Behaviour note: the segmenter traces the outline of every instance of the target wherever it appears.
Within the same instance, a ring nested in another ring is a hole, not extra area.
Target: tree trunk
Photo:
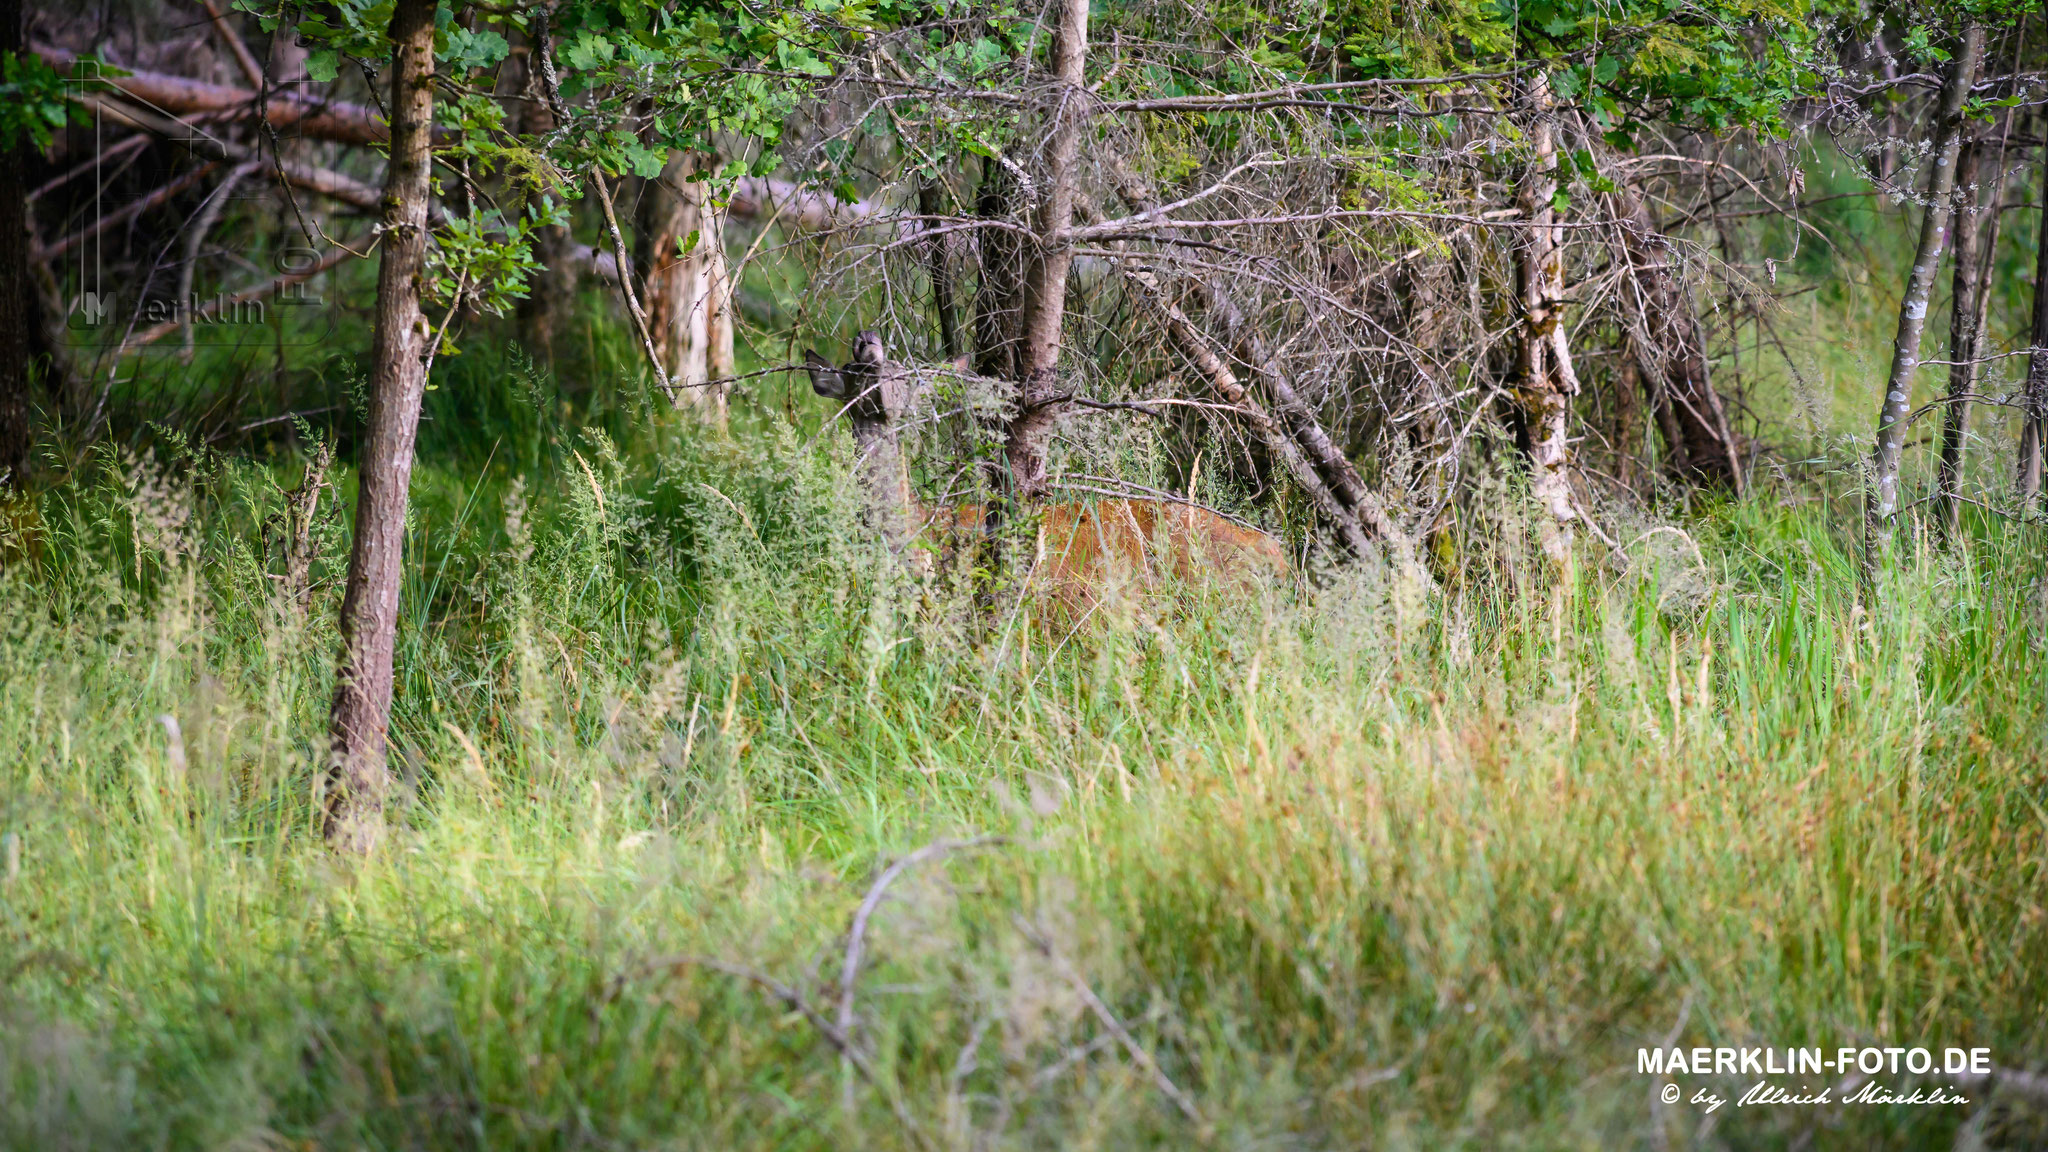
[[[27,207],[24,179],[30,143],[21,139],[7,155],[0,155],[0,490],[24,484],[32,442],[30,388],[37,320],[37,303],[29,266]],[[0,0],[0,52],[20,52],[23,46],[23,10],[20,0]]]
[[[974,365],[977,374],[993,379],[1012,380],[1017,379],[1017,334],[1021,300],[1022,254],[1016,235],[1007,229],[991,228],[978,231],[978,276],[973,315]],[[1015,177],[999,159],[987,157],[977,195],[976,215],[985,220],[1005,220],[1013,214],[1019,193]]]
[[[708,184],[691,179],[698,173],[698,158],[679,153],[672,158],[659,180],[646,187],[639,206],[639,238],[644,247],[639,263],[647,269],[646,304],[648,326],[680,401],[715,423],[724,423],[729,379],[734,373],[734,338],[723,234],[723,214],[708,200]]]
[[[1669,241],[1656,227],[1647,202],[1631,191],[1618,197],[1622,208],[1622,255],[1635,288],[1631,320],[1631,341],[1641,381],[1665,444],[1667,468],[1674,477],[1722,488],[1739,497],[1744,489],[1741,459],[1723,399],[1713,387],[1705,345],[1689,290],[1673,268]]]
[[[1046,448],[1065,400],[1056,374],[1064,317],[1064,298],[1074,251],[1066,236],[1071,226],[1075,207],[1078,150],[1085,119],[1085,70],[1090,0],[1061,0],[1060,21],[1051,50],[1057,84],[1043,188],[1039,196],[1032,246],[1025,272],[1019,340],[1019,407],[1008,431],[1005,448],[1013,490],[1024,499],[1039,499],[1046,490]]]
[[[1866,582],[1874,578],[1887,552],[1898,505],[1899,474],[1914,377],[1932,287],[1945,243],[1951,212],[1963,109],[1972,85],[1985,36],[1981,24],[1967,25],[1946,80],[1934,126],[1934,147],[1918,246],[1902,299],[1892,364],[1879,414],[1870,490],[1866,498],[1864,569]]]
[[[1956,242],[1952,286],[1949,390],[1943,418],[1937,488],[1938,500],[1937,523],[1946,541],[1957,540],[1961,528],[1959,491],[1971,396],[1978,376],[1976,362],[1982,349],[1991,274],[2000,223],[2003,180],[1998,181],[1986,199],[1982,221],[1966,216],[1955,225]],[[1973,140],[1963,145],[1957,165],[1958,203],[1974,205],[1978,198],[1976,186],[1986,142]]]
[[[1614,385],[1614,410],[1612,428],[1615,456],[1615,475],[1621,486],[1633,493],[1642,479],[1638,450],[1643,440],[1641,393],[1643,386],[1637,344],[1633,337],[1624,335],[1617,350],[1618,360]]]
[[[574,258],[577,247],[569,227],[551,224],[538,230],[533,239],[534,258],[542,266],[532,275],[528,295],[520,299],[517,310],[519,337],[533,359],[552,368],[555,361],[556,346],[573,314],[577,270]],[[522,98],[513,103],[518,119],[517,130],[523,136],[544,136],[556,127],[530,53],[516,58],[524,71],[519,88]]]
[[[954,301],[954,288],[948,237],[940,234],[929,241],[926,258],[942,352],[944,359],[952,360],[964,355]],[[932,220],[945,214],[942,190],[936,178],[919,181],[919,214],[928,218],[924,225],[928,228],[933,226]]]
[[[1570,489],[1568,435],[1572,401],[1578,389],[1562,322],[1563,302],[1562,235],[1553,198],[1557,190],[1557,159],[1547,79],[1540,76],[1531,83],[1529,135],[1533,153],[1519,188],[1523,213],[1529,224],[1516,254],[1521,325],[1518,337],[1515,397],[1522,416],[1521,445],[1530,463],[1532,492],[1548,513],[1542,534],[1544,551],[1560,564],[1569,553],[1575,510]]]
[[[330,846],[358,855],[372,851],[381,834],[387,787],[386,738],[393,691],[393,661],[401,579],[402,543],[413,454],[429,352],[430,326],[420,307],[420,284],[427,244],[436,0],[397,0],[388,32],[395,49],[391,70],[391,149],[384,186],[382,243],[372,355],[368,422],[361,448],[354,538],[341,616],[342,654],[330,722],[332,745],[325,833]]]
[[[2042,204],[2030,339],[2030,352],[2023,394],[2023,416],[2017,470],[2017,493],[2023,512],[2042,496],[2044,438],[2048,440],[2048,150],[2044,150],[2042,160]]]

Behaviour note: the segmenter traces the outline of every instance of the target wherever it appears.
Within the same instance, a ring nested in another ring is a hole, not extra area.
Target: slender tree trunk
[[[1867,582],[1875,577],[1887,553],[1898,506],[1899,475],[1913,383],[1932,287],[1945,244],[1954,193],[1956,163],[1961,135],[1961,115],[1974,79],[1985,36],[1981,24],[1967,25],[1946,80],[1934,123],[1935,145],[1927,181],[1926,201],[1917,251],[1902,299],[1892,364],[1880,409],[1870,489],[1866,499],[1864,573]]]
[[[393,662],[400,589],[403,535],[416,435],[432,332],[420,304],[420,284],[427,244],[436,0],[398,0],[388,30],[396,52],[390,71],[391,144],[383,197],[383,228],[366,434],[361,444],[354,539],[341,615],[342,653],[330,723],[332,746],[325,834],[331,847],[360,855],[373,849],[381,834],[388,781],[386,741],[393,686]]]
[[[978,272],[973,315],[974,362],[975,373],[993,379],[1016,380],[1018,323],[1021,308],[1022,254],[1015,232],[991,228],[978,232]],[[981,182],[977,192],[976,214],[983,219],[1004,220],[1013,214],[1020,191],[1014,176],[996,157],[985,158]]]
[[[2017,468],[2017,494],[2023,511],[2041,498],[2043,491],[2043,443],[2048,440],[2048,149],[2042,155],[2042,211],[2039,229],[2037,264],[2030,335],[2030,353],[2023,391],[2023,416]]]
[[[724,423],[728,385],[720,383],[733,375],[734,345],[730,295],[723,235],[723,214],[708,200],[706,183],[691,179],[698,171],[697,157],[676,154],[658,181],[644,189],[639,209],[640,264],[647,268],[646,307],[649,329],[682,404],[692,407],[714,423]]]
[[[520,338],[530,355],[547,366],[555,364],[556,346],[573,314],[577,272],[573,258],[575,242],[568,226],[548,224],[534,235],[534,255],[541,267],[531,277],[528,294],[519,301],[517,312]],[[517,129],[522,135],[541,136],[553,131],[555,122],[530,52],[517,58],[524,72],[520,86],[522,98],[514,103],[518,120]]]
[[[954,301],[954,286],[947,236],[939,235],[930,240],[926,256],[942,353],[948,361],[964,355]],[[928,218],[935,218],[945,214],[942,190],[938,179],[924,179],[919,184],[919,213]]]
[[[1631,191],[1617,195],[1622,220],[1620,253],[1636,290],[1631,310],[1631,342],[1640,377],[1665,442],[1668,470],[1677,478],[1720,487],[1739,497],[1743,490],[1743,468],[1724,400],[1713,386],[1705,344],[1690,293],[1672,265],[1670,242],[1656,227],[1645,199]]]
[[[1059,23],[1052,49],[1056,90],[1044,183],[1040,193],[1032,248],[1025,271],[1020,330],[1019,409],[1008,430],[1005,448],[1014,491],[1024,499],[1038,499],[1046,490],[1046,449],[1064,402],[1056,373],[1063,327],[1065,291],[1074,253],[1066,235],[1072,224],[1075,205],[1079,143],[1087,119],[1084,106],[1089,97],[1085,87],[1089,0],[1061,0]]]
[[[1955,224],[1956,241],[1952,286],[1949,390],[1943,418],[1937,488],[1938,497],[1937,522],[1945,540],[1957,539],[1961,528],[1959,491],[1971,397],[1978,375],[1975,362],[1980,355],[1989,294],[1989,282],[2000,223],[2003,180],[1998,181],[1987,196],[1982,221],[1966,216]],[[1957,161],[1958,204],[1974,205],[1978,199],[1976,185],[1987,142],[1974,140],[1964,144]]]
[[[0,489],[21,486],[27,474],[32,437],[30,422],[31,367],[37,323],[37,303],[29,266],[27,207],[24,179],[30,143],[19,140],[9,154],[0,155]],[[20,52],[23,47],[23,12],[20,0],[0,0],[0,52]]]
[[[1532,492],[1548,514],[1541,540],[1546,554],[1561,564],[1569,552],[1575,511],[1570,487],[1568,434],[1573,397],[1579,392],[1562,322],[1563,294],[1562,234],[1553,198],[1558,190],[1556,149],[1547,78],[1539,77],[1531,83],[1529,135],[1533,153],[1519,190],[1527,226],[1516,256],[1521,320],[1517,351],[1516,399],[1522,413],[1522,447],[1530,463]]]

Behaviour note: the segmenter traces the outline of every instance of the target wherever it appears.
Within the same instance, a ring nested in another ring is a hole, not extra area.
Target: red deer
[[[1091,605],[1103,587],[1118,584],[1148,585],[1167,575],[1189,583],[1218,579],[1240,586],[1288,572],[1286,554],[1280,540],[1199,506],[1162,499],[1118,498],[1044,505],[1038,509],[1030,581],[1069,605]],[[864,516],[899,556],[920,567],[929,567],[934,549],[941,556],[953,555],[983,531],[984,517],[980,504],[928,509],[911,494],[898,428],[914,397],[917,373],[889,360],[879,334],[863,331],[848,363],[836,369],[814,351],[806,352],[805,365],[817,394],[841,403],[861,455],[856,474],[863,489]]]

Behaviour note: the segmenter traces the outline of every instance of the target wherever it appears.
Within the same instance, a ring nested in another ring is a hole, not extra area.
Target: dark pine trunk
[[[2017,492],[2023,511],[2042,496],[2042,484],[2044,431],[2048,431],[2048,150],[2044,150],[2042,161],[2042,202],[2044,206],[2038,228],[2039,240],[2030,339],[2031,348],[2023,394],[2023,415],[2017,472]]]
[[[1640,314],[1631,334],[1637,369],[1664,444],[1666,469],[1677,478],[1742,495],[1743,477],[1740,457],[1724,401],[1712,385],[1705,343],[1688,289],[1672,264],[1671,244],[1657,229],[1646,201],[1632,193],[1624,198],[1626,217],[1621,231],[1623,251],[1635,289],[1633,304]]]

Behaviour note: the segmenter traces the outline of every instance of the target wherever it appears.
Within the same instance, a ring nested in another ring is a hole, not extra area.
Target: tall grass
[[[737,441],[692,437],[629,465],[601,435],[564,435],[565,454],[510,488],[476,472],[431,491],[411,536],[393,746],[402,793],[385,850],[361,867],[330,859],[315,833],[334,588],[303,618],[281,591],[273,475],[229,460],[113,460],[16,519],[0,584],[0,831],[20,838],[20,873],[0,881],[0,1145],[25,1148],[297,1148],[1646,1147],[1930,1146],[2038,1147],[2048,1122],[2017,1098],[1960,1108],[1700,1109],[1659,1104],[1633,1061],[1644,1044],[1987,1045],[2009,1067],[2048,1061],[2042,645],[2048,607],[2036,530],[1990,521],[1957,553],[1908,548],[1873,615],[1857,604],[1850,510],[1756,499],[1684,527],[1645,520],[1624,532],[1625,556],[1584,551],[1561,581],[1542,562],[1514,488],[1490,487],[1463,523],[1457,578],[1427,599],[1364,570],[1249,597],[1200,586],[1105,607],[1079,628],[1029,603],[979,622],[879,565],[840,490],[845,445],[811,448],[772,424]],[[971,842],[903,868],[863,924],[846,1059],[835,1048],[850,926],[885,865],[936,841]],[[315,577],[338,570],[340,534],[324,532]]]

